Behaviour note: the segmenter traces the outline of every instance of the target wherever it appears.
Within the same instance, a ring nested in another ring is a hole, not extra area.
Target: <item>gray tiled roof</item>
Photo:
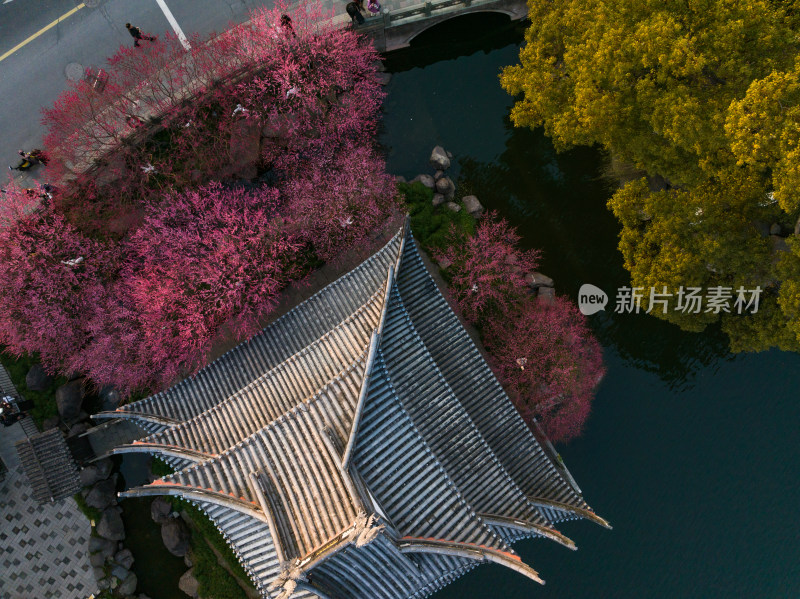
[[[166,494],[183,496],[199,505],[221,530],[265,598],[419,598],[428,596],[480,562],[497,562],[540,582],[538,574],[518,558],[509,543],[526,536],[544,536],[574,548],[574,544],[552,528],[553,522],[580,517],[605,522],[592,513],[566,471],[541,444],[517,413],[426,270],[407,228],[364,263],[279,319],[246,344],[241,345],[176,387],[122,409],[118,415],[143,419],[153,434],[120,451],[152,451],[179,468],[175,474],[124,494],[128,496]]]
[[[79,491],[81,487],[76,465],[60,430],[55,428],[16,442],[16,446],[23,469],[31,484],[33,498],[41,504],[62,499],[73,495]]]

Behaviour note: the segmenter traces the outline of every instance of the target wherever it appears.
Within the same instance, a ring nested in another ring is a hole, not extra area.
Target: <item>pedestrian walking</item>
[[[18,153],[22,158],[16,167],[8,165],[9,170],[16,170],[23,171],[28,170],[39,161],[36,158],[32,156],[33,152],[27,153],[23,150],[19,150]]]
[[[368,0],[367,9],[373,16],[379,13],[381,6],[378,0]]]
[[[130,34],[134,39],[134,47],[139,47],[139,41],[143,39],[150,41],[154,41],[157,39],[153,36],[150,36],[142,33],[142,32],[139,28],[134,26],[129,23],[126,23],[125,26],[128,30]]]
[[[363,24],[365,20],[360,11],[357,2],[351,1],[346,6],[346,12],[351,18],[353,26]]]

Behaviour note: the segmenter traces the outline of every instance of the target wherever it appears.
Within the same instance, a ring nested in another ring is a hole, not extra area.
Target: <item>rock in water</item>
[[[103,538],[116,541],[125,540],[125,534],[124,525],[117,508],[112,507],[105,510],[102,515],[100,521],[97,525],[97,533]]]
[[[181,519],[172,519],[161,527],[161,535],[165,546],[169,552],[178,557],[183,557],[188,552],[191,533]]]
[[[449,168],[451,163],[447,152],[442,147],[437,145],[433,150],[430,157],[430,165],[436,170],[445,170]]]
[[[484,208],[475,195],[469,195],[462,198],[462,202],[466,211],[471,215],[475,217],[479,216],[484,213]]]

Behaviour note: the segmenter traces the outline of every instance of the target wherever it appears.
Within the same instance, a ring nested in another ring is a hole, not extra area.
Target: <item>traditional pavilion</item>
[[[547,440],[524,423],[426,270],[407,224],[377,253],[242,344],[174,387],[101,416],[133,419],[151,434],[114,452],[149,452],[172,464],[177,473],[120,494],[124,497],[172,495],[188,499],[203,509],[221,531],[264,598],[420,598],[428,596],[483,561],[498,563],[541,583],[540,575],[514,552],[511,542],[540,535],[575,550],[575,544],[554,528],[556,522],[580,518],[610,526],[593,512]]]

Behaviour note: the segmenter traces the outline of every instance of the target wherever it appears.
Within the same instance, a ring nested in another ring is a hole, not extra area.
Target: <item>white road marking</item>
[[[184,48],[189,51],[191,47],[187,39],[179,25],[170,10],[166,4],[165,0],[156,0],[159,6],[175,32]]]

